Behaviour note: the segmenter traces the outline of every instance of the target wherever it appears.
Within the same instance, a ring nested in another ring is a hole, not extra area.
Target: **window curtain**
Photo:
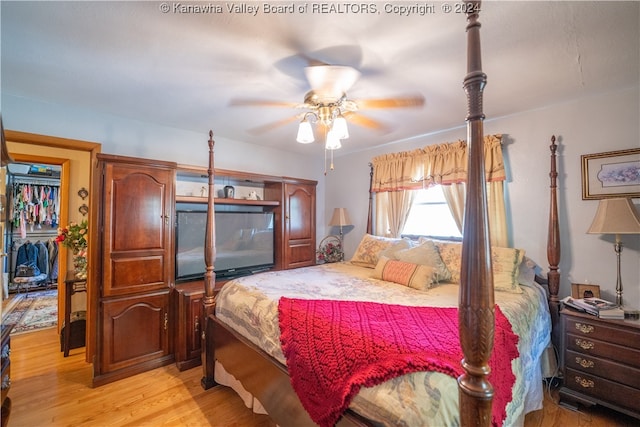
[[[462,230],[466,194],[467,158],[467,144],[464,140],[455,142],[429,146],[411,151],[387,154],[375,157],[372,161],[373,169],[372,191],[376,194],[376,234],[398,237],[403,227],[414,198],[414,191],[438,184],[443,186],[445,197],[452,214],[460,230]],[[501,145],[501,135],[489,135],[484,138],[485,172],[487,184],[487,203],[492,246],[507,246],[508,242],[503,184],[506,178]]]
[[[376,206],[376,221],[374,230],[380,235],[387,237],[397,237],[401,234],[409,214],[409,213],[417,192],[410,190],[401,190],[403,191],[381,192],[377,193],[375,198]]]

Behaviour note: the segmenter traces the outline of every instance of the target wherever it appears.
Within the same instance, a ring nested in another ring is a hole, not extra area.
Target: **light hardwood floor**
[[[91,388],[91,365],[84,361],[84,349],[72,349],[69,357],[63,358],[56,329],[42,331],[12,336],[11,369],[12,383],[9,395],[14,403],[8,427],[65,426],[89,426],[94,427],[119,426],[165,426],[272,427],[276,425],[266,416],[253,414],[230,389],[219,387],[205,391],[200,385],[201,369],[197,368],[181,372],[171,365],[97,388]],[[614,413],[603,408],[574,412],[558,406],[554,401],[553,392],[545,396],[544,409],[527,415],[524,427],[541,427],[552,426],[565,427],[580,426],[585,427],[638,426],[640,422]]]

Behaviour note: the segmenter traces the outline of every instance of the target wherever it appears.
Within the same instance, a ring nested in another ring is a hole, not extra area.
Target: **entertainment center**
[[[93,386],[100,386],[174,361],[181,370],[200,365],[200,335],[203,322],[202,311],[205,236],[204,221],[208,197],[208,176],[206,168],[180,165],[170,162],[104,154],[97,154],[97,173],[92,193],[98,195],[91,213],[91,258],[89,301],[91,311],[95,317],[89,332],[88,349],[94,365]],[[217,253],[218,257],[216,287],[221,287],[229,278],[270,269],[289,269],[315,264],[316,244],[316,181],[227,170],[216,170],[215,187]]]
[[[271,269],[284,269],[315,265],[316,250],[315,197],[316,181],[247,173],[227,170],[216,170],[215,198],[216,210],[216,288],[221,287],[228,279]],[[176,365],[181,371],[200,365],[201,334],[204,321],[201,311],[204,292],[204,222],[206,218],[206,169],[188,166],[178,166],[176,182],[176,261],[174,310],[176,321],[175,348]],[[193,262],[186,261],[193,254]],[[233,197],[228,197],[230,187]]]

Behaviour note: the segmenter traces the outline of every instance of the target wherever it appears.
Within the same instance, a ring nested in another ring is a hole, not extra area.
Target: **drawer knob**
[[[576,357],[575,360],[575,362],[584,368],[592,368],[594,367],[594,363],[592,360],[588,360],[580,357]]]
[[[577,376],[575,378],[576,383],[577,383],[584,388],[593,388],[596,386],[595,385],[594,381],[590,380]]]
[[[591,325],[588,325],[580,323],[575,323],[575,328],[579,331],[585,334],[588,334],[593,332],[595,328]]]
[[[580,339],[576,339],[575,341],[576,345],[585,350],[593,349],[594,347],[594,343],[590,341]]]

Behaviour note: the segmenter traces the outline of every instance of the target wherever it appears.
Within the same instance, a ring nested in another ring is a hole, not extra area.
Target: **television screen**
[[[272,267],[274,263],[274,251],[273,212],[247,212],[225,211],[215,213],[216,257],[214,268],[217,277],[230,277],[249,274]],[[193,280],[203,278],[205,272],[204,251],[206,219],[206,212],[201,210],[178,210],[176,214],[176,281]]]

